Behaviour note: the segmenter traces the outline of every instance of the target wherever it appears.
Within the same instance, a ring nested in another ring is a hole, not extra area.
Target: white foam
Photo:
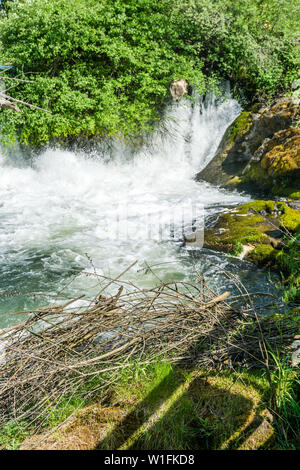
[[[204,205],[208,212],[214,205],[235,204],[250,199],[239,194],[219,189],[207,183],[198,183],[193,180],[195,173],[203,168],[213,156],[227,127],[241,111],[239,104],[232,98],[222,102],[211,97],[208,103],[193,104],[185,99],[166,110],[168,126],[167,133],[157,132],[151,140],[151,145],[145,146],[128,158],[128,149],[117,143],[105,158],[55,149],[48,149],[31,163],[22,161],[2,158],[0,172],[0,264],[8,273],[12,265],[24,266],[24,282],[28,273],[32,274],[36,268],[32,260],[39,254],[39,269],[45,272],[69,270],[71,265],[80,271],[90,265],[85,254],[87,252],[98,272],[114,275],[120,272],[136,259],[142,262],[146,260],[151,264],[167,262],[174,263],[174,272],[184,272],[185,268],[181,263],[176,247],[170,243],[158,243],[154,240],[141,240],[125,241],[111,238],[112,224],[121,201],[130,201],[131,225],[138,227],[146,213],[168,212],[171,205],[179,210],[191,202]],[[91,282],[89,278],[80,280],[81,286]],[[15,290],[22,290],[23,285],[16,285]],[[44,289],[47,290],[47,276],[45,276]]]

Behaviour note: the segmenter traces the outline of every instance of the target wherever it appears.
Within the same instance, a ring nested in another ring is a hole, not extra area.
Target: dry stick
[[[137,260],[135,261],[115,278],[111,280],[108,284],[101,289],[98,295],[99,295],[113,283],[121,277],[134,266],[137,262]]]
[[[27,353],[24,351],[21,352],[26,355],[29,358],[44,362],[49,364],[53,364],[53,360],[49,360],[42,357],[37,356]],[[74,371],[74,367],[67,366],[66,364],[61,364],[56,362],[55,361],[56,365],[63,366],[63,368],[73,369]],[[9,345],[10,346],[7,346],[9,349],[17,352],[18,350],[18,349],[13,347]],[[76,370],[75,372],[76,372],[81,375],[83,375],[81,372]]]
[[[35,83],[34,82],[33,80],[18,79],[20,78],[14,77],[3,76],[2,78],[1,76],[1,80],[15,80],[19,82]]]
[[[4,95],[5,97],[6,92],[9,91],[9,90],[14,88],[18,86],[19,84],[20,83],[16,83],[10,86],[10,87],[0,91],[0,95]]]
[[[217,303],[223,302],[225,300],[230,296],[230,292],[226,292],[222,294],[213,299],[206,304],[207,306],[211,306]]]
[[[8,100],[11,101],[17,102],[17,103],[25,105],[31,108],[43,111],[51,114],[52,112],[31,104],[23,101],[4,94],[3,97]]]

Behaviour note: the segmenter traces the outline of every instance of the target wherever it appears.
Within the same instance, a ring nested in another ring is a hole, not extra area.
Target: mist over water
[[[97,278],[80,274],[83,270],[109,276],[116,276],[137,259],[138,263],[124,277],[145,287],[157,282],[157,275],[161,280],[186,279],[193,276],[193,263],[200,270],[206,272],[212,285],[221,287],[221,273],[209,260],[224,267],[230,267],[234,274],[246,279],[255,269],[255,277],[250,275],[251,282],[260,285],[265,274],[257,270],[248,263],[242,263],[227,256],[204,251],[195,257],[178,243],[171,240],[117,239],[111,235],[121,202],[128,201],[131,227],[140,228],[144,223],[145,214],[160,212],[162,218],[166,217],[172,206],[178,213],[191,203],[204,206],[205,218],[227,207],[251,200],[248,196],[220,189],[207,183],[194,181],[193,176],[206,165],[214,155],[226,129],[241,112],[241,106],[233,99],[222,100],[208,95],[205,101],[198,100],[196,104],[184,99],[166,109],[166,129],[157,131],[147,145],[135,151],[116,141],[108,150],[96,152],[74,152],[56,149],[48,149],[33,159],[23,159],[19,156],[1,157],[0,180],[0,292],[39,293],[55,294],[62,291],[68,296],[97,293],[99,285]],[[30,308],[52,301],[25,295],[0,297],[0,327],[10,324],[13,320],[6,313]],[[142,272],[146,262],[153,267],[153,272]]]

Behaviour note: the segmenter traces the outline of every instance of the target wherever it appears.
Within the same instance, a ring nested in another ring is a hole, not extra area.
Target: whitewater
[[[19,317],[11,317],[7,313],[32,308],[37,305],[54,302],[57,294],[73,297],[83,294],[94,295],[104,281],[100,276],[115,277],[136,261],[134,267],[125,274],[125,278],[141,286],[148,286],[159,281],[192,279],[195,266],[208,277],[210,283],[217,289],[227,287],[221,268],[230,270],[242,280],[250,279],[250,290],[260,285],[265,276],[256,269],[231,257],[203,250],[193,254],[178,240],[166,239],[160,240],[135,236],[128,239],[115,237],[114,225],[125,202],[129,208],[128,220],[131,228],[140,229],[145,223],[145,215],[159,213],[163,219],[171,209],[179,214],[192,203],[204,208],[204,217],[206,224],[214,214],[251,199],[248,195],[225,190],[204,182],[195,182],[194,177],[213,157],[227,128],[241,112],[240,104],[229,96],[223,98],[207,95],[205,99],[198,98],[196,102],[186,99],[171,105],[165,110],[164,123],[145,144],[135,149],[117,139],[97,150],[75,151],[49,148],[34,157],[23,156],[17,151],[12,155],[1,155],[0,185],[0,327],[9,325]],[[85,273],[99,274],[91,277]]]

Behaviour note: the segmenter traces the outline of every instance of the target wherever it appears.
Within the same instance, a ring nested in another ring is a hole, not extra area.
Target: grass
[[[236,241],[233,246],[232,255],[235,256],[239,256],[243,251],[243,245],[240,241]]]
[[[278,355],[272,352],[270,356],[275,369],[271,373],[273,388],[271,388],[264,371],[243,369],[235,371],[231,369],[212,371],[182,368],[162,360],[154,364],[140,365],[132,362],[132,366],[121,370],[118,382],[112,385],[109,396],[105,403],[92,403],[75,398],[63,397],[55,410],[50,408],[45,430],[54,430],[50,441],[46,439],[42,448],[48,448],[49,443],[60,448],[72,448],[73,443],[81,441],[78,448],[119,449],[143,449],[147,450],[172,449],[180,450],[223,449],[299,449],[300,422],[299,393],[299,379],[295,371],[289,367],[286,360],[280,360]],[[4,426],[0,432],[0,445],[7,449],[18,449],[31,432],[24,422],[17,424],[12,421]],[[69,417],[68,424],[57,431],[57,427]]]
[[[278,263],[282,272],[283,281],[285,285],[283,300],[286,302],[288,302],[300,300],[300,234],[295,234],[294,236],[287,239],[285,248],[281,251],[280,255],[277,260]]]
[[[278,442],[282,449],[300,449],[300,387],[299,372],[291,368],[286,358],[279,361],[278,354],[271,352],[272,359],[276,365],[276,368],[272,375],[272,379],[275,389],[274,397],[275,401],[275,407],[278,417],[275,423]]]
[[[0,450],[3,446],[6,450],[16,450],[20,447],[20,443],[27,437],[29,433],[26,428],[27,428],[27,422],[18,422],[10,421],[3,426],[0,430]]]

